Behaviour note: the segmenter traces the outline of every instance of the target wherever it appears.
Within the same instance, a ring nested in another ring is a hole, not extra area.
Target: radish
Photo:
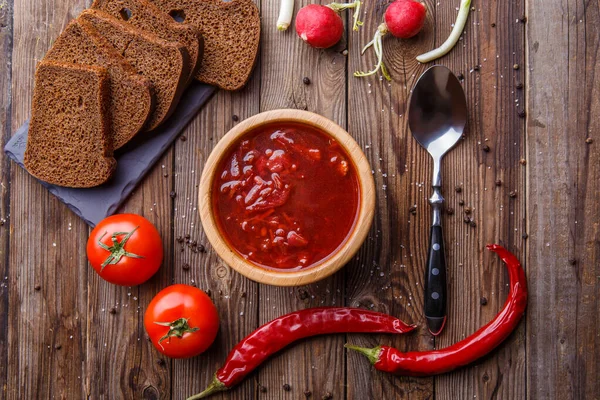
[[[326,6],[315,4],[308,5],[299,10],[296,17],[295,24],[296,31],[300,38],[313,47],[318,48],[328,48],[336,44],[342,37],[344,30],[343,22],[339,14],[343,10],[352,8],[355,9],[353,20],[353,30],[357,31],[362,22],[358,20],[361,2],[357,0],[352,3],[332,3]]]
[[[398,38],[405,39],[412,37],[419,33],[423,26],[425,21],[427,9],[424,3],[413,0],[396,0],[389,6],[385,12],[384,17],[385,22],[379,25],[372,41],[363,48],[362,54],[372,45],[378,60],[376,68],[368,72],[355,71],[354,76],[359,77],[374,75],[381,67],[382,74],[388,80],[392,80],[383,62],[382,41],[383,36],[389,33]]]

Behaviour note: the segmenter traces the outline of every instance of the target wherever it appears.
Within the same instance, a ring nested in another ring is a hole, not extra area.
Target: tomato
[[[105,280],[112,283],[125,286],[131,286],[138,285],[146,281],[157,272],[162,262],[163,256],[163,248],[161,238],[157,230],[153,224],[142,216],[131,214],[117,214],[109,217],[101,221],[92,231],[87,243],[87,256],[90,263],[97,273]]]
[[[188,285],[180,284],[175,284],[164,289],[155,296],[149,304],[144,317],[144,326],[153,344],[159,352],[173,358],[186,358],[195,356],[204,352],[214,341],[219,328],[219,317],[215,306],[206,293],[199,289]]]

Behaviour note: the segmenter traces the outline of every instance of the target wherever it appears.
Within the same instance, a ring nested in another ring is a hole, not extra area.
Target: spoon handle
[[[425,293],[424,308],[428,326],[430,333],[435,336],[440,334],[445,324],[446,320],[446,263],[442,227],[438,225],[431,226],[429,249],[427,263],[427,269],[425,283]]]

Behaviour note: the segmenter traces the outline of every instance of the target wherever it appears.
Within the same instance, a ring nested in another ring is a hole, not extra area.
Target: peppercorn
[[[239,121],[239,119],[238,115],[234,115],[236,114],[232,115],[232,120],[235,122]]]
[[[176,193],[175,191],[171,191],[170,193],[170,197],[174,199],[176,197]]]
[[[259,388],[260,392],[265,393],[267,392],[267,388],[259,384]]]
[[[308,77],[304,77],[303,79],[303,83],[306,85],[308,85],[312,82],[311,81]]]
[[[464,206],[465,203],[464,200],[461,199],[459,202],[460,207],[461,206]]]
[[[283,383],[283,388],[285,391],[289,391],[291,390],[291,386],[287,383],[285,383],[284,385]]]
[[[456,186],[455,189],[456,193],[460,193],[462,192],[462,188],[460,186]]]
[[[163,175],[164,178],[165,176],[165,178],[169,176],[168,173],[165,172]]]
[[[522,237],[525,241],[528,237],[528,234],[526,233],[525,232],[522,236]]]
[[[524,165],[528,164],[527,163],[526,159],[522,158],[523,159],[520,159],[519,163],[524,166]]]
[[[465,207],[464,209],[464,213],[468,215],[469,214],[471,214],[472,208],[470,207]]]
[[[41,285],[37,284],[34,286],[34,290],[38,291],[41,290]]]
[[[527,18],[526,16],[522,16],[519,20],[521,23],[525,23],[527,22]]]
[[[470,221],[470,226],[474,228],[477,226],[476,222],[473,220]]]
[[[246,298],[247,296],[247,294],[244,290],[241,294],[241,298]]]
[[[495,181],[495,185],[497,186],[501,186],[502,185],[502,181],[499,179]]]
[[[478,71],[480,70],[480,66],[479,65],[475,65],[473,68],[474,71]]]
[[[463,73],[459,73],[457,76],[458,79],[460,80],[464,80],[464,77]]]
[[[572,258],[568,260],[569,264],[571,265],[575,265],[577,264],[577,260],[574,258]]]
[[[490,147],[486,144],[482,146],[482,150],[485,152],[489,152],[490,151]]]
[[[481,297],[480,300],[480,305],[483,305],[481,306],[487,305],[488,301],[486,297]]]
[[[521,110],[518,112],[518,116],[521,118],[525,118],[526,116],[526,112],[525,110]]]
[[[205,253],[206,251],[205,246],[201,244],[198,244],[197,248],[200,253]]]
[[[211,297],[212,291],[209,289],[208,289],[204,292],[208,295],[207,296]]]
[[[509,197],[511,198],[515,198],[517,196],[517,192],[516,191],[512,191],[509,193]]]
[[[410,207],[409,210],[409,211],[412,215],[416,215],[416,213],[417,207],[414,205]]]
[[[184,142],[188,139],[187,138],[185,135],[181,135],[183,136],[180,136],[180,140],[183,142]]]
[[[516,89],[520,89],[519,90],[523,88],[524,87],[523,83],[520,82],[516,84]]]
[[[298,296],[300,300],[304,300],[308,298],[309,296],[307,291],[303,289],[298,289]]]
[[[57,344],[53,347],[57,350],[59,350],[63,347],[62,346],[61,344]]]
[[[585,142],[588,144],[592,144],[593,143],[593,139],[591,137],[587,137]]]
[[[467,216],[466,215],[463,219],[463,222],[467,224],[470,224],[471,220],[471,218]]]
[[[306,390],[304,391],[304,395],[306,398],[310,398],[312,396],[312,392],[308,390]]]
[[[519,70],[520,67],[519,64],[514,64],[513,66],[513,70]]]
[[[454,209],[450,207],[448,207],[447,210],[447,215],[453,215],[454,213]]]
[[[188,263],[184,263],[186,264],[183,264],[182,269],[186,271],[190,269],[190,265]]]
[[[183,237],[179,236],[178,235],[177,239],[176,239],[178,243],[183,243],[184,240]]]
[[[188,240],[191,238],[190,234],[185,234],[184,238]]]
[[[496,27],[496,23],[491,23],[491,27],[493,28]]]
[[[109,313],[114,315],[115,313],[116,315],[117,311],[115,307],[112,307],[109,311]]]
[[[164,366],[166,364],[164,360],[162,359],[157,359],[156,363],[160,366]]]

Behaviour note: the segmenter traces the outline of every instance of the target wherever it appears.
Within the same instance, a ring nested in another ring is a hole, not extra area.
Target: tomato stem
[[[114,232],[111,236],[111,238],[113,245],[109,247],[109,246],[101,242],[105,235],[106,237],[107,231],[98,239],[98,245],[105,250],[111,253],[101,265],[101,271],[108,265],[115,265],[120,261],[122,257],[141,258],[145,258],[143,257],[126,251],[124,247],[133,234],[139,227],[138,226],[130,232]],[[122,235],[126,235],[120,243],[117,237]]]
[[[182,338],[185,333],[191,333],[195,332],[199,330],[197,327],[191,328],[188,323],[188,318],[180,318],[172,322],[154,322],[155,324],[163,326],[169,327],[169,331],[165,335],[160,338],[158,342],[159,344],[163,341],[169,339],[172,337]]]

